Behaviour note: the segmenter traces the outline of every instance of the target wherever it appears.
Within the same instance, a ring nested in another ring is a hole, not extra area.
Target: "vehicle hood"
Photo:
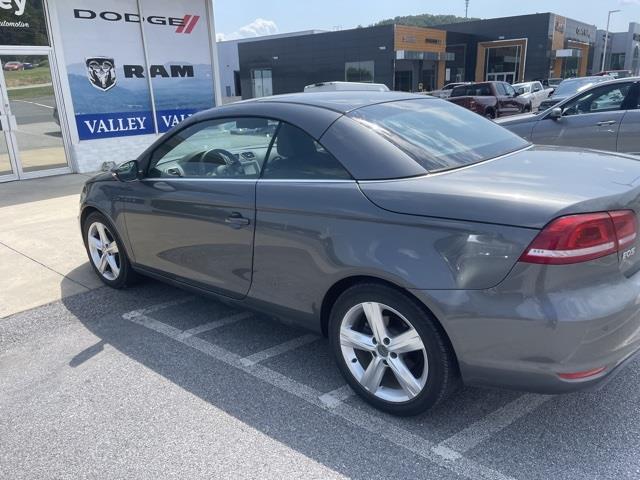
[[[381,208],[398,213],[541,229],[551,220],[561,215],[618,209],[631,208],[640,213],[640,161],[632,156],[583,149],[541,146],[534,146],[502,157],[451,171],[407,179],[361,182],[360,186],[364,194],[375,204]]]
[[[515,115],[504,117],[499,118],[494,120],[494,122],[504,126],[508,125],[512,125],[528,123],[539,120],[540,116],[536,114],[530,113],[524,113],[526,114]]]

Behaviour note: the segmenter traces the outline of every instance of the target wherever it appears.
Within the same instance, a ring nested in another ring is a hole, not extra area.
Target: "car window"
[[[342,180],[351,179],[350,175],[342,165],[333,156],[308,134],[299,128],[283,122],[278,129],[262,177],[266,179],[305,179],[328,180]]]
[[[504,85],[504,84],[499,82],[495,84],[497,94],[502,96],[506,95],[506,91]]]
[[[538,92],[542,90],[542,85],[538,82],[537,82],[533,84],[533,92]]]
[[[389,102],[364,107],[351,112],[349,116],[380,135],[410,156],[427,171],[434,172],[465,166],[502,155],[525,147],[529,144],[520,137],[475,113],[447,101],[432,99]]]
[[[188,127],[171,136],[153,152],[147,176],[151,178],[165,177],[200,178],[258,178],[278,124],[276,120],[269,120],[262,118],[244,118],[226,119],[201,122]]]
[[[627,83],[625,84],[617,84],[604,86],[590,90],[577,97],[563,106],[563,115],[569,116],[582,114],[595,113],[620,110],[629,91],[631,84]]]
[[[513,87],[510,84],[506,83],[502,83],[504,90],[505,88],[506,95],[511,96],[515,96],[515,91]]]
[[[452,91],[450,97],[471,96],[491,96],[492,94],[490,86],[487,84],[473,84],[469,85],[464,85],[455,87]]]

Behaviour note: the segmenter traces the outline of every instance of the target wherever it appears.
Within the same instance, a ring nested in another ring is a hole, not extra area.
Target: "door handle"
[[[597,126],[609,126],[617,123],[617,121],[615,120],[612,120],[608,121],[601,121],[597,123]]]
[[[234,228],[239,228],[250,224],[250,219],[243,217],[239,212],[233,212],[230,216],[225,219],[225,222]]]

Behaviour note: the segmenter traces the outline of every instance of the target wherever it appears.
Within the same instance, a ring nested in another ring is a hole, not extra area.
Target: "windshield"
[[[431,99],[417,99],[384,103],[361,108],[351,112],[349,116],[367,127],[372,129],[405,152],[430,173],[465,166],[499,156],[525,147],[529,144],[520,137],[475,113],[446,101]]]
[[[592,86],[597,83],[612,79],[609,77],[602,77],[597,79],[591,78],[583,78],[571,79],[562,81],[553,94],[552,97],[564,97],[571,96]]]

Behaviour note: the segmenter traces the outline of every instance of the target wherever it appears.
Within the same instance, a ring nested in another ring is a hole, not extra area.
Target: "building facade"
[[[71,172],[89,172],[99,170],[103,164],[118,163],[134,158],[162,133],[193,113],[216,105],[220,100],[219,84],[216,80],[217,56],[214,40],[212,1],[208,0],[41,0],[18,1],[5,1],[0,14],[0,94],[2,101],[0,107],[0,181],[12,180]]]
[[[303,31],[263,36],[222,41],[218,41],[217,45],[220,73],[220,78],[223,104],[238,100],[242,97],[240,77],[240,71],[238,45],[242,43],[259,40],[260,41],[304,35],[308,35],[326,32],[322,30],[309,30]]]
[[[393,89],[410,91],[429,90],[442,85],[445,80],[445,61],[451,56],[446,51],[446,33],[439,30],[395,25],[373,27],[321,33],[291,37],[250,41],[238,44],[242,98],[252,98],[268,95],[302,91],[306,85],[326,81],[350,81],[382,83]]]
[[[593,70],[593,49],[596,39],[596,27],[551,13],[529,15],[465,22],[429,28],[387,25],[287,38],[248,41],[238,46],[242,92],[243,99],[272,94],[299,92],[307,85],[327,81],[360,81],[386,84],[390,89],[406,91],[428,91],[440,88],[447,82],[498,80],[514,83],[521,81],[557,77],[584,76]]]
[[[437,26],[447,32],[447,42],[450,50],[454,44],[466,46],[466,58],[463,63],[457,54],[456,63],[466,65],[464,79],[468,81],[500,80],[512,83],[537,79],[579,76],[583,76],[592,71],[593,48],[596,40],[596,27],[582,22],[551,13],[537,14],[482,20]]]
[[[631,22],[627,32],[609,32],[609,38],[607,42],[607,55],[605,62],[604,70],[630,70],[634,76],[640,75],[640,23]],[[606,30],[598,30],[594,54],[594,69],[600,70],[602,66]]]

